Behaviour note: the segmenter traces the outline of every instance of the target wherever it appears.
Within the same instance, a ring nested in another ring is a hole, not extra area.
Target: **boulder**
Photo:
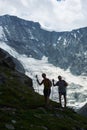
[[[87,102],[82,108],[78,110],[78,113],[82,115],[87,117]]]
[[[22,84],[26,85],[31,88],[33,89],[33,83],[31,78],[25,75],[25,71],[22,65],[17,59],[13,57],[8,53],[5,51],[1,49],[0,50],[0,66],[6,67],[10,69],[11,70],[10,74],[11,72],[11,77],[10,78],[14,79],[12,78],[16,77],[18,81]],[[3,71],[2,73],[1,71],[0,76],[0,84],[4,84],[7,79],[8,81],[8,78]]]
[[[0,64],[1,64],[14,70],[16,70],[22,73],[26,73],[25,72],[24,68],[20,62],[21,61],[19,61],[15,58],[13,57],[8,53],[0,48]]]

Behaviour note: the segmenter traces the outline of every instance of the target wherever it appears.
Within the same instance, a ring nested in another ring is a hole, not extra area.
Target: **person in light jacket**
[[[64,98],[64,107],[66,107],[66,89],[68,85],[68,84],[64,79],[63,81],[62,76],[58,76],[58,80],[55,84],[54,81],[54,79],[52,80],[53,84],[53,86],[58,86],[59,99],[60,107],[62,107],[62,103],[61,100],[62,94]]]

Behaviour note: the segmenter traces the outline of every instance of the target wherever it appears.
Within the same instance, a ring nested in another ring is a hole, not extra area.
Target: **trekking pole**
[[[52,86],[52,101],[53,99],[53,84]]]
[[[36,77],[35,75],[34,82],[34,89],[37,93],[37,84]]]
[[[52,86],[52,96],[51,97],[53,101],[53,84]],[[52,79],[52,81],[53,81],[53,80]]]
[[[37,81],[36,81],[37,87],[37,91],[39,94],[39,85],[37,83]],[[38,80],[38,76],[36,74],[36,80],[37,80]]]

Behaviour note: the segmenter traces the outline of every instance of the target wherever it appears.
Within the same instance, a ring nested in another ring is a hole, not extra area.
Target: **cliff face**
[[[61,68],[65,69],[69,68],[72,73],[78,75],[87,75],[87,27],[71,31],[72,32],[51,32],[41,29],[40,25],[31,21],[26,21],[22,19],[20,19],[14,16],[5,15],[0,17],[0,41],[2,41],[14,48],[17,49],[15,50],[21,54],[26,54],[27,56],[31,56],[35,58],[40,59],[44,56],[48,57],[49,62]]]
[[[0,64],[2,64],[3,66],[3,64],[8,67],[12,69],[19,71],[17,72],[25,73],[25,71],[22,65],[16,58],[12,57],[9,53],[5,51],[0,48]]]
[[[10,80],[11,77],[14,81],[16,76],[20,83],[24,83],[23,84],[28,86],[29,87],[33,89],[33,86],[32,79],[28,77],[25,75],[24,76],[24,72],[25,72],[23,67],[18,60],[9,55],[8,53],[1,49],[0,50],[0,82],[3,83],[8,80]],[[9,73],[11,75],[9,78]],[[3,71],[4,70],[6,71]]]

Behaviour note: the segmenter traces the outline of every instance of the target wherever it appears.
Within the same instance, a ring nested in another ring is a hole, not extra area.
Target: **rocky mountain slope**
[[[17,80],[21,83],[23,83],[23,85],[27,85],[26,86],[31,88],[32,90],[33,88],[33,84],[32,79],[25,75],[24,72],[23,66],[21,65],[19,61],[11,56],[6,52],[4,50],[0,49],[0,85],[4,85],[2,84],[7,83],[8,84],[9,79],[10,81],[14,81],[15,83],[15,78],[17,78]]]
[[[54,130],[52,129],[57,130],[87,130],[87,122],[86,118],[81,116],[75,112],[71,109],[68,108],[64,109],[59,108],[57,103],[50,101],[50,106],[49,108],[45,108],[44,105],[44,100],[43,96],[40,95],[35,92],[32,86],[32,79],[26,76],[22,73],[15,69],[16,64],[14,63],[13,58],[9,56],[10,62],[9,60],[7,61],[6,57],[7,53],[5,51],[1,50],[0,51],[0,129],[3,130]]]
[[[13,69],[19,71],[17,72],[25,73],[24,67],[22,65],[16,58],[12,57],[9,53],[5,51],[0,48],[0,64],[3,64]]]
[[[0,41],[4,42],[12,47],[16,49],[16,51],[20,53],[21,54],[25,54],[28,56],[40,59],[44,56],[48,57],[48,61],[53,64],[59,67],[64,69],[68,69],[69,68],[72,73],[76,75],[87,75],[87,27],[71,31],[72,32],[50,32],[42,29],[38,22],[37,23],[30,21],[26,21],[17,17],[13,16],[5,15],[4,16],[0,16]]]

